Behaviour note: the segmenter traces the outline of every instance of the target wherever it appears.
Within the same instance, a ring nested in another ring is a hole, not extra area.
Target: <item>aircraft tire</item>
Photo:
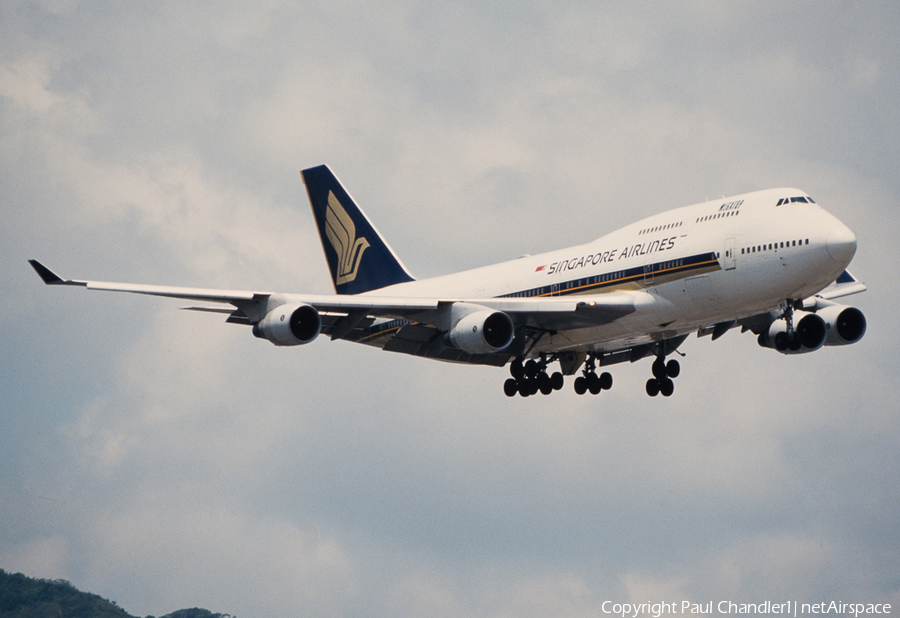
[[[584,376],[580,376],[575,379],[574,384],[574,388],[575,392],[579,395],[583,395],[587,390],[587,382]]]
[[[611,389],[613,382],[612,375],[608,372],[603,372],[599,377],[601,387],[603,390],[607,390]]]
[[[589,390],[591,394],[596,395],[600,393],[602,389],[600,378],[594,373],[590,373],[586,378],[588,390]]]
[[[520,359],[516,359],[511,362],[510,367],[510,374],[514,379],[519,380],[524,376],[524,367],[522,362]]]
[[[646,386],[646,390],[647,394],[651,397],[655,397],[659,394],[660,390],[660,385],[659,380],[652,378],[647,380]]]
[[[508,378],[504,383],[503,387],[504,393],[507,397],[512,397],[516,395],[519,390],[519,386],[517,382],[514,378]]]
[[[669,378],[664,378],[659,381],[659,392],[665,397],[669,397],[673,394],[674,390],[674,385],[673,381]]]
[[[544,371],[538,374],[537,382],[538,380],[539,389],[542,394],[547,395],[551,394],[553,390],[553,387],[551,379]]]
[[[554,390],[561,390],[564,386],[564,378],[561,372],[554,372],[551,377],[551,383]]]
[[[517,382],[518,390],[520,396],[524,397],[528,397],[533,394],[531,390],[531,385],[529,380],[524,379]]]
[[[774,342],[776,350],[783,352],[787,350],[789,346],[790,342],[789,335],[785,332],[780,332],[775,335]]]
[[[679,362],[675,359],[670,359],[666,365],[666,373],[668,378],[672,379],[677,378],[680,374],[680,366]]]
[[[653,362],[652,369],[652,373],[655,378],[661,379],[666,377],[666,366],[663,360],[659,358]]]

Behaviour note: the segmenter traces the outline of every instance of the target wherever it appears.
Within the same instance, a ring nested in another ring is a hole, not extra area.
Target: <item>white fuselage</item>
[[[687,334],[699,328],[775,310],[782,301],[808,298],[826,287],[848,266],[857,246],[853,232],[800,191],[788,188],[759,191],[671,210],[637,222],[582,245],[444,276],[398,284],[372,294],[405,297],[489,298],[505,296],[546,297],[577,295],[587,301],[591,295],[638,289],[655,296],[652,312],[637,312],[601,326],[562,331],[541,339],[533,352],[581,349],[602,352]]]

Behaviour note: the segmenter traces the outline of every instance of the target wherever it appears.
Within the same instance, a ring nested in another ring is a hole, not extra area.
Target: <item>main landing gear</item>
[[[612,387],[613,380],[610,373],[604,372],[598,376],[595,371],[596,365],[594,356],[588,356],[586,360],[582,375],[575,379],[574,385],[574,389],[577,394],[582,395],[588,391],[594,395],[598,394],[603,390],[608,390]]]
[[[589,392],[595,395],[612,387],[614,377],[608,372],[597,373],[599,354],[581,352],[580,354],[558,355],[543,355],[539,359],[531,359],[525,362],[520,358],[514,359],[510,365],[510,377],[504,383],[504,393],[509,397],[513,397],[517,394],[526,397],[539,393],[547,395],[556,390],[561,390],[564,385],[564,374],[558,371],[549,376],[547,369],[549,362],[560,361],[561,369],[568,375],[574,375],[583,362],[582,374],[574,379],[574,390],[579,396]],[[634,362],[646,356],[656,356],[652,366],[653,377],[646,382],[646,393],[653,398],[661,394],[666,398],[674,393],[674,379],[680,375],[680,362],[674,358],[666,361],[666,355],[673,352],[683,355],[676,348],[684,341],[685,336],[639,347],[630,358]]]
[[[659,353],[657,359],[653,362],[652,369],[653,377],[648,380],[646,384],[646,391],[649,396],[654,397],[661,394],[665,397],[671,396],[674,391],[674,384],[673,379],[677,377],[680,373],[680,365],[677,360],[672,359],[667,362],[665,360],[665,349],[662,343],[659,346]]]
[[[504,382],[504,393],[509,397],[514,397],[517,393],[524,397],[540,393],[548,395],[555,390],[560,390],[564,384],[563,373],[557,372],[547,375],[547,360],[542,357],[540,361],[530,360],[524,363],[519,359],[514,360],[510,366],[511,377]]]
[[[521,359],[514,360],[510,365],[511,378],[507,379],[504,384],[504,392],[509,398],[517,394],[526,397],[539,393],[548,395],[554,391],[562,389],[564,385],[564,377],[561,372],[547,373],[548,360],[543,356],[540,360],[529,360],[523,363]],[[590,355],[586,358],[582,375],[576,378],[574,382],[575,392],[580,395],[589,392],[593,394],[598,394],[603,390],[607,390],[611,388],[613,380],[610,373],[604,372],[598,376],[596,372],[596,361],[594,355]]]

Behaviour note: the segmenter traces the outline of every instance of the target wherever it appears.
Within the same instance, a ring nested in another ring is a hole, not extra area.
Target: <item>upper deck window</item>
[[[646,228],[639,231],[639,235],[658,232],[682,226],[683,221],[669,223],[665,225],[661,225],[650,228]]]

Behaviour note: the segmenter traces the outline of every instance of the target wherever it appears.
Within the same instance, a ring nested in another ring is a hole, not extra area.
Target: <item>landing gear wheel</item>
[[[659,387],[659,392],[665,397],[669,397],[673,394],[674,390],[674,385],[673,381],[669,378],[664,378],[658,381]]]
[[[600,385],[602,390],[607,390],[611,389],[613,382],[612,375],[608,372],[603,372],[599,377]]]
[[[574,384],[574,389],[577,395],[584,395],[588,388],[587,381],[584,376],[580,376],[575,379]]]
[[[524,376],[524,367],[522,361],[519,359],[514,359],[510,365],[510,374],[514,379],[519,380]]]
[[[674,359],[670,359],[666,365],[666,374],[668,378],[673,379],[678,377],[680,373],[680,365],[678,361]]]
[[[666,377],[666,366],[665,361],[661,358],[656,359],[652,366],[652,372],[653,376],[657,379],[661,379]]]
[[[519,390],[519,386],[517,382],[514,378],[509,378],[504,382],[503,389],[506,396],[511,397],[515,396]]]
[[[647,380],[646,386],[646,390],[647,394],[651,397],[656,397],[660,392],[660,384],[658,380],[653,378]]]
[[[596,395],[600,393],[602,389],[600,378],[594,373],[591,373],[586,376],[587,386],[592,395]]]
[[[787,350],[790,344],[790,338],[786,332],[780,332],[775,335],[774,342],[776,350],[783,352]]]
[[[561,372],[554,372],[550,377],[553,390],[561,390],[564,385],[564,378]]]
[[[531,391],[531,385],[529,380],[525,379],[517,382],[519,395],[523,397],[528,397],[533,394]]]
[[[524,377],[518,381],[517,380],[519,394],[523,397],[528,397],[537,393],[538,391],[537,379]]]
[[[537,381],[539,388],[540,392],[544,395],[549,395],[553,390],[552,382],[550,378],[545,372],[538,373]]]

